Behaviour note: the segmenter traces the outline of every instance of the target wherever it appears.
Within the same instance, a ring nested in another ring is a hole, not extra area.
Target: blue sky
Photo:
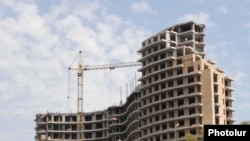
[[[177,23],[193,20],[206,25],[205,51],[206,59],[215,61],[218,67],[223,69],[227,75],[234,79],[233,84],[235,101],[234,106],[235,110],[234,117],[238,124],[241,120],[250,120],[250,89],[248,81],[250,80],[249,71],[250,31],[250,12],[249,8],[250,0],[233,1],[225,0],[180,0],[176,1],[164,0],[153,1],[141,0],[129,0],[125,1],[109,0],[76,0],[72,1],[62,0],[32,0],[0,0],[0,61],[0,113],[1,117],[0,124],[0,139],[9,141],[24,140],[34,140],[35,130],[34,114],[50,112],[69,112],[69,107],[72,112],[76,112],[76,72],[68,72],[68,68],[72,63],[79,50],[83,50],[83,61],[85,65],[110,64],[120,62],[134,62],[140,57],[136,54],[142,41],[149,36]],[[136,73],[137,67],[112,70],[89,71],[84,73],[84,110],[90,112],[107,108],[111,104],[118,104],[120,97],[120,86],[122,89],[122,98],[124,102],[126,94],[126,85],[130,85],[134,78],[140,76]],[[66,99],[69,94],[70,100]]]

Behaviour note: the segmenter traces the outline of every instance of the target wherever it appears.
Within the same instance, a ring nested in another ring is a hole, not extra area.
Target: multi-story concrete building
[[[141,69],[138,71],[142,72],[142,77],[139,79],[142,83],[140,100],[142,104],[140,108],[142,114],[140,118],[141,124],[140,128],[141,132],[140,140],[151,141],[158,141],[174,139],[179,140],[184,140],[187,133],[190,133],[198,136],[203,124],[232,124],[233,120],[232,115],[233,111],[232,106],[232,90],[231,85],[232,79],[226,76],[225,75],[223,70],[216,67],[214,61],[205,60],[205,54],[204,50],[205,46],[204,37],[205,35],[204,30],[205,26],[201,24],[196,24],[193,22],[188,22],[183,24],[175,25],[166,29],[151,37],[142,42],[142,47],[138,52],[142,54],[142,56],[139,61],[143,64]]]
[[[142,56],[138,61],[142,63],[142,67],[139,70],[142,74],[139,80],[142,84],[128,98],[126,102],[122,105],[109,107],[107,110],[89,113],[84,113],[85,119],[83,125],[84,140],[101,141],[114,141],[118,140],[129,141],[174,141],[172,140],[184,141],[186,133],[190,133],[199,138],[201,137],[200,132],[204,124],[233,124],[233,113],[232,102],[233,104],[232,94],[233,90],[231,86],[232,79],[224,74],[224,71],[216,66],[215,62],[205,59],[204,25],[195,23],[191,21],[170,27],[150,37],[142,42],[142,46],[138,51]],[[76,130],[77,123],[76,114],[66,114],[49,113],[45,114],[37,114],[36,119],[36,138],[38,141],[40,137],[50,137],[51,140],[57,140],[68,139],[75,140],[77,135]]]
[[[126,140],[128,141],[138,139],[139,135],[139,116],[140,116],[139,112],[140,102],[139,103],[140,92],[136,88],[133,93],[127,98],[127,102],[122,105],[108,107],[107,110],[99,111],[88,113],[84,113],[83,118],[84,116],[83,129],[83,139],[81,140],[88,141],[117,141],[122,140],[122,141]],[[60,141],[65,140],[78,141],[77,136],[77,113],[47,113],[45,114],[37,114],[35,119],[36,123],[36,134],[35,139],[38,141],[43,141],[47,140],[54,141]]]

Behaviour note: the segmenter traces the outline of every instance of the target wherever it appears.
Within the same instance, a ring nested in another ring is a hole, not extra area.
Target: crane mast
[[[78,62],[77,68],[75,69],[71,69],[73,68],[69,67],[69,70],[76,70],[77,72],[78,90],[77,105],[77,140],[79,141],[83,141],[83,125],[84,121],[83,102],[83,75],[84,71],[96,70],[105,69],[113,69],[117,68],[128,67],[141,66],[141,63],[137,62],[131,62],[112,64],[100,65],[88,66],[84,66],[83,64],[82,57],[82,53],[83,52],[79,51]]]
[[[82,134],[83,128],[83,116],[84,118],[83,111],[83,67],[81,51],[79,53],[78,63],[79,61],[77,69],[78,83],[78,89],[77,106],[77,139],[80,141],[83,137],[83,132]]]

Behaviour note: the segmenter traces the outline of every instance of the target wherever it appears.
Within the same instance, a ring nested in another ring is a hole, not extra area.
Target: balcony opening
[[[161,106],[162,110],[166,109],[166,103],[162,103]]]
[[[195,97],[190,97],[189,100],[189,105],[196,103],[195,102]]]
[[[173,56],[173,52],[171,51],[167,51],[166,54],[167,57],[169,57]]]
[[[85,124],[85,129],[87,130],[91,130],[92,128],[92,124]]]
[[[71,116],[66,116],[65,119],[66,122],[70,122],[71,120]]]
[[[189,66],[188,69],[188,73],[193,72],[194,71],[194,67],[193,66]]]
[[[102,120],[102,114],[97,114],[96,116],[96,120]]]
[[[155,101],[158,101],[159,99],[159,95],[156,95],[155,97]]]
[[[72,125],[72,130],[76,130],[77,128],[77,126],[76,125]]]
[[[163,140],[166,140],[167,138],[167,134],[165,132],[162,136]]]
[[[92,116],[90,115],[86,115],[85,117],[85,121],[91,121],[92,120]]]
[[[96,133],[96,137],[99,138],[103,137],[103,135],[101,131],[97,132]]]
[[[179,138],[185,137],[185,131],[183,130],[181,131],[179,131]]]
[[[175,123],[174,122],[170,122],[169,125],[170,128],[175,128]]]
[[[161,115],[162,120],[166,119],[166,114],[165,113]]]
[[[164,69],[165,67],[165,63],[161,63],[163,64],[160,64],[160,69]]]
[[[195,108],[190,108],[189,111],[189,115],[195,114],[196,112]]]
[[[173,81],[169,81],[168,83],[168,87],[173,87]]]
[[[165,122],[163,125],[162,123],[162,128],[163,130],[167,129],[167,124]]]
[[[171,61],[167,61],[167,67],[172,67],[173,66],[173,62]]]
[[[218,86],[216,85],[214,85],[214,93],[218,93]]]
[[[96,129],[100,129],[104,127],[103,126],[102,123],[96,123]]]
[[[157,85],[155,86],[154,87],[154,91],[158,91],[159,90],[159,86]]]
[[[188,88],[189,94],[191,94],[195,92],[195,88],[193,86]]]
[[[184,116],[184,110],[182,109],[183,110],[178,110],[178,117]]]
[[[214,101],[215,103],[219,103],[219,99],[218,95],[215,95],[214,97]]]
[[[154,77],[154,81],[158,81],[158,75],[155,75]]]
[[[148,39],[148,44],[151,44],[151,39]]]
[[[159,39],[158,38],[156,35],[153,39],[154,43],[155,42]]]
[[[216,117],[215,120],[215,124],[220,124],[220,122],[219,117]]]
[[[190,120],[189,118],[189,126],[195,125],[196,123],[196,119],[195,118],[191,118]]]
[[[166,97],[166,93],[165,92],[161,94],[161,99],[165,99]]]
[[[160,130],[160,125],[156,125],[158,126],[155,126],[155,130],[158,131]]]
[[[155,107],[155,111],[159,111],[160,110],[159,105],[156,105]]]
[[[169,112],[168,114],[168,118],[174,118],[174,112]]]
[[[177,52],[177,57],[183,56],[183,49],[178,49]]]
[[[180,68],[178,69],[177,70],[177,75],[181,75],[182,73],[182,69]]]
[[[178,90],[177,88],[177,92],[178,96],[183,95],[183,88],[179,88]]]
[[[174,102],[172,101],[171,100],[168,104],[169,109],[170,108],[173,108],[174,106]]]
[[[170,36],[170,40],[174,42],[176,42],[176,36],[172,34]]]
[[[193,83],[194,81],[194,76],[189,76],[188,79],[188,83]]]
[[[182,85],[183,84],[183,80],[184,79],[180,78],[178,79],[177,80],[177,85]]]
[[[166,77],[165,73],[161,73],[161,75],[160,73],[161,79],[167,78]]]
[[[180,120],[178,121],[179,127],[185,126],[185,121],[184,120]]]
[[[214,82],[218,82],[218,74],[213,74],[213,80]]]
[[[219,114],[219,107],[215,107],[215,114]]]
[[[85,133],[85,138],[88,139],[92,138],[92,133]]]
[[[177,65],[182,64],[182,59],[178,59],[177,61]]]
[[[178,101],[178,107],[183,106],[184,105],[184,101],[185,100],[181,99],[179,100]]]
[[[196,133],[196,129],[190,129],[190,134],[195,135],[196,135],[197,131]]]
[[[173,76],[173,72],[174,71],[171,70],[167,71],[168,75],[168,77],[172,77]]]
[[[153,57],[153,60],[154,62],[158,60],[158,56],[154,56],[156,57]]]
[[[164,53],[162,54],[160,54],[160,59],[162,59],[166,58],[166,54]]]
[[[159,115],[156,115],[155,117],[155,121],[159,121],[160,119]]]
[[[181,32],[185,32],[191,30],[192,30],[192,24],[187,24],[180,27],[180,34]]]
[[[170,132],[169,134],[170,138],[171,139],[175,138],[175,133],[174,132]]]
[[[161,34],[160,35],[160,39],[166,39],[166,37],[165,33]]]
[[[161,44],[160,47],[160,49],[162,49],[166,48],[166,44]]]
[[[168,98],[169,98],[173,97],[173,91],[168,91]]]

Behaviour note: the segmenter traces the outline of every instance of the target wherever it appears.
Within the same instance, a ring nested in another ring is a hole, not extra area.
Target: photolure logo
[[[204,125],[204,141],[211,141],[213,139],[220,139],[224,140],[229,139],[238,139],[245,140],[250,139],[250,125]]]

